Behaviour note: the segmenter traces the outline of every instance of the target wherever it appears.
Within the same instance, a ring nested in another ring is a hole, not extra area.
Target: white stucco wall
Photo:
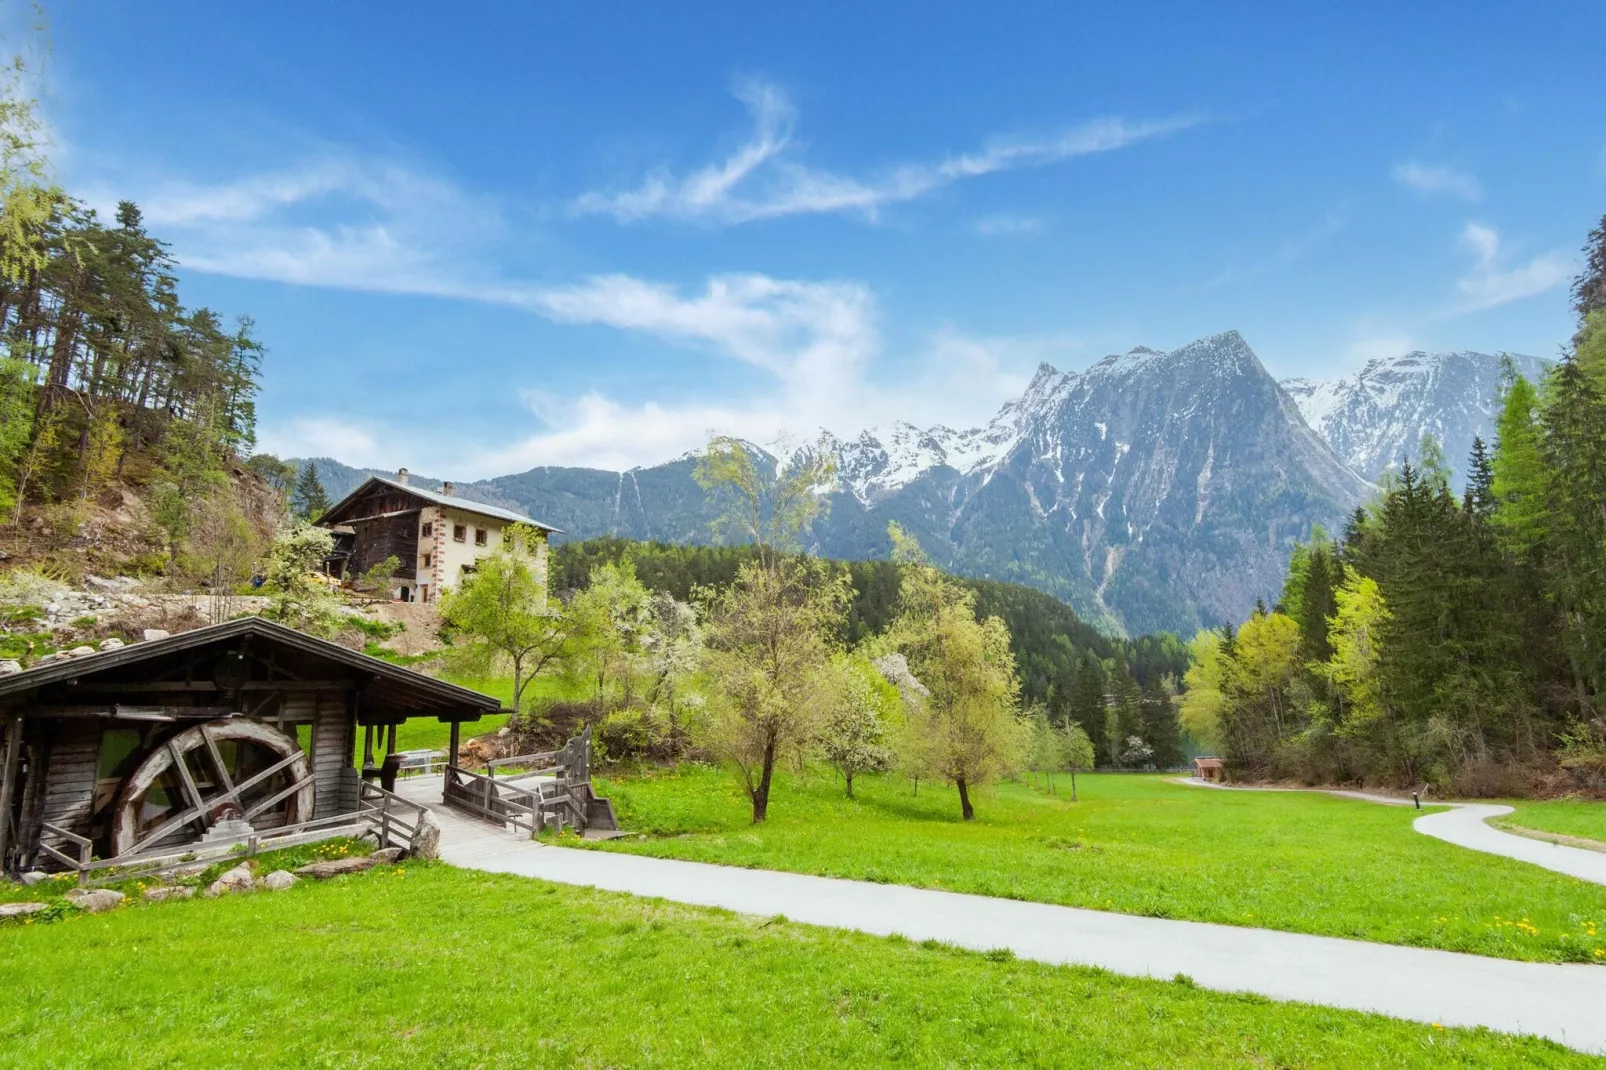
[[[507,522],[466,511],[443,506],[429,506],[420,513],[419,559],[416,563],[422,599],[433,602],[438,599],[441,593],[455,588],[462,581],[464,565],[472,566],[482,557],[501,545]],[[540,533],[533,549],[542,591],[546,589],[548,558],[548,540],[545,533]],[[463,540],[458,541],[454,533],[460,525],[463,530]],[[479,532],[485,532],[483,545],[475,541]],[[426,524],[431,532],[427,535],[422,533]]]

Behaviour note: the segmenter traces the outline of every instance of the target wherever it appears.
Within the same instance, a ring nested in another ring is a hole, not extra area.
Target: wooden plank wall
[[[51,727],[54,735],[45,772],[43,801],[40,816],[43,821],[81,835],[87,835],[98,769],[101,724],[93,719],[60,720]]]
[[[354,748],[354,719],[348,704],[353,700],[347,694],[322,694],[318,697],[316,714],[312,721],[311,769],[314,777],[316,797],[314,817],[320,818],[356,809],[356,788],[348,785],[343,771],[352,768]]]
[[[416,510],[399,515],[351,523],[356,533],[354,547],[349,566],[349,573],[360,574],[392,555],[398,559],[399,567],[395,575],[399,578],[415,579],[418,565],[420,512]]]

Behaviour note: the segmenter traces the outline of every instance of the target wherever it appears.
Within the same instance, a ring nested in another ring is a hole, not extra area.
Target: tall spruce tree
[[[1105,674],[1099,659],[1091,650],[1086,650],[1078,660],[1071,701],[1071,717],[1096,745],[1101,757],[1107,755],[1106,734],[1106,685]]]
[[[314,462],[308,461],[302,467],[297,476],[292,497],[292,505],[298,515],[309,521],[315,521],[328,510],[330,504]]]

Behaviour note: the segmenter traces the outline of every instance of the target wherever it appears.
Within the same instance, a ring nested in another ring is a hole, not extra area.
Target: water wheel
[[[313,818],[314,788],[306,756],[294,739],[265,724],[241,719],[210,722],[180,732],[147,757],[126,781],[116,801],[113,847],[116,856],[176,847],[199,837],[222,820],[245,821],[258,830],[295,824]]]

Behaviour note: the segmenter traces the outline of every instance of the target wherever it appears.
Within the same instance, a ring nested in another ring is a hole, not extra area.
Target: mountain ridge
[[[1317,522],[1335,528],[1372,490],[1306,422],[1294,397],[1270,375],[1238,331],[1225,331],[1165,352],[1140,345],[1075,373],[1041,364],[1021,396],[1006,403],[987,424],[964,431],[897,421],[844,440],[825,430],[800,453],[834,453],[840,466],[828,513],[810,532],[809,550],[841,558],[882,558],[889,552],[886,524],[894,519],[917,535],[937,563],[965,575],[1027,583],[1067,600],[1085,619],[1112,633],[1187,629],[1241,617],[1257,598],[1273,595],[1292,545]],[[708,543],[715,509],[692,478],[693,454],[672,461],[623,471],[552,467],[456,485],[463,497],[522,510],[579,538],[601,535]],[[330,493],[338,498],[369,473],[325,458],[317,459]],[[414,474],[421,486],[439,482]]]

